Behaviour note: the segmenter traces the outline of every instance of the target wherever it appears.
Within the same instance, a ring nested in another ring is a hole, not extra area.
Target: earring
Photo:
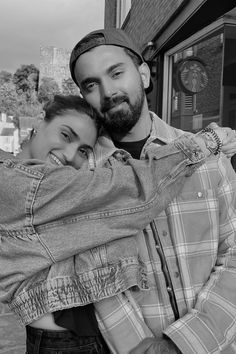
[[[37,130],[33,128],[32,128],[29,133],[28,137],[28,141],[32,139],[37,133]]]

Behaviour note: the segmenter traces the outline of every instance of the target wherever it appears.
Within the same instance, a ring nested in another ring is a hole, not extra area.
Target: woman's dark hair
[[[75,95],[66,95],[68,96],[60,95],[55,95],[53,99],[45,104],[44,108],[45,114],[44,121],[48,122],[52,121],[55,117],[56,116],[60,116],[64,114],[69,110],[74,110],[78,112],[78,113],[82,113],[86,114],[91,117],[92,121],[93,119],[99,129],[99,125],[97,119],[97,115],[95,111],[82,97]]]

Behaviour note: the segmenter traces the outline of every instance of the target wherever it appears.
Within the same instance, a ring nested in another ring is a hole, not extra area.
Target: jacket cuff
[[[195,139],[195,136],[192,134],[186,133],[174,141],[175,146],[182,150],[183,153],[188,157],[189,161],[189,162],[194,164],[205,160],[206,156],[202,148]]]

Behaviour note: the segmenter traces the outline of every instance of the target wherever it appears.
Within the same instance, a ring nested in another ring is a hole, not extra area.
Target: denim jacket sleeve
[[[153,147],[152,151],[148,152],[146,160],[141,161],[135,160],[129,157],[122,163],[116,159],[116,154],[108,159],[104,167],[98,168],[92,171],[82,169],[78,171],[68,166],[51,167],[36,161],[30,161],[22,162],[0,152],[0,178],[1,182],[0,191],[1,210],[0,221],[0,268],[1,280],[0,287],[5,288],[12,284],[21,281],[56,262],[91,248],[122,237],[134,235],[143,228],[162,210],[178,192],[187,177],[204,161],[205,157],[199,146],[191,135],[183,135],[173,143],[162,147]]]

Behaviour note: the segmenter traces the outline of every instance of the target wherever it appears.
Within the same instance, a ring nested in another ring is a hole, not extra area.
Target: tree
[[[13,78],[13,77],[12,73],[8,72],[3,70],[3,71],[0,72],[0,85],[11,82]]]
[[[0,86],[0,112],[3,112],[9,115],[14,115],[17,113],[18,101],[18,96],[16,91],[15,86],[12,82],[7,82],[1,85]]]
[[[19,93],[18,96],[17,115],[21,116],[36,117],[42,110],[42,104],[39,102],[37,97],[35,93],[34,96],[32,93],[30,102],[22,92],[21,96]]]
[[[13,76],[13,81],[16,87],[16,90],[18,94],[24,93],[26,96],[26,100],[30,99],[32,92],[37,91],[38,87],[39,70],[32,64],[28,65],[23,65],[18,69],[16,71]]]
[[[42,106],[37,97],[36,91],[32,91],[30,98],[26,96],[24,92],[17,93],[16,88],[13,82],[9,81],[10,82],[0,83],[0,112],[3,112],[9,115],[18,116],[26,116],[33,117],[37,116],[42,109]]]
[[[68,79],[63,79],[62,84],[62,94],[65,95],[79,95],[80,93],[79,89],[71,78],[66,78]]]
[[[54,95],[59,94],[60,94],[60,90],[58,85],[56,81],[52,78],[48,77],[43,77],[41,83],[39,87],[38,95],[38,99],[40,103],[44,103],[43,104],[52,99],[53,99]]]

